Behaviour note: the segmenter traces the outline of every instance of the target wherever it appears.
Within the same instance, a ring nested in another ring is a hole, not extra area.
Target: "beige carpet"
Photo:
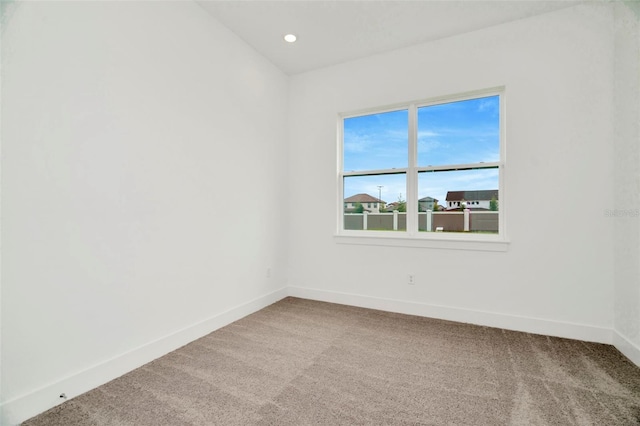
[[[523,333],[292,298],[286,299],[202,338],[107,384],[75,398],[24,423],[29,426],[44,425],[311,425],[636,425],[640,424],[640,370],[611,346]]]

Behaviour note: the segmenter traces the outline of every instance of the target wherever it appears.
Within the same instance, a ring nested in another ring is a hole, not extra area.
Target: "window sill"
[[[508,251],[509,241],[499,236],[482,236],[466,234],[457,234],[447,235],[431,233],[414,237],[409,236],[405,233],[390,235],[382,235],[374,231],[372,232],[353,234],[340,234],[334,235],[334,241],[339,244],[400,247],[437,249],[462,250],[504,252]]]

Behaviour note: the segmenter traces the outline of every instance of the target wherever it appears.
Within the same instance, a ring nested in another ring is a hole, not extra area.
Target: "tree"
[[[364,207],[361,202],[357,202],[355,205],[354,209],[354,213],[363,213],[364,211]]]
[[[400,194],[398,198],[398,202],[397,209],[399,212],[406,212],[406,201],[402,198],[402,194]]]
[[[489,208],[490,211],[498,211],[498,207],[499,207],[497,199],[493,196],[490,201]]]

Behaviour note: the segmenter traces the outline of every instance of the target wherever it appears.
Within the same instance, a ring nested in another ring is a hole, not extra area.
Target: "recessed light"
[[[293,34],[288,34],[284,36],[284,40],[290,43],[292,43],[296,41],[297,39],[297,37]]]

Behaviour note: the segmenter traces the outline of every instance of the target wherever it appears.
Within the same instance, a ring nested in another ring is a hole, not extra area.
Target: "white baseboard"
[[[631,340],[626,337],[616,330],[614,330],[613,337],[613,345],[624,355],[636,365],[640,367],[640,347],[631,342]]]
[[[289,296],[367,308],[399,313],[447,320],[537,334],[608,344],[612,344],[612,330],[605,328],[519,316],[444,306],[359,295],[298,287],[290,286],[286,288]]]
[[[60,398],[60,393],[64,392],[69,399],[91,390],[195,340],[282,299],[288,295],[285,287],[220,313],[200,322],[184,328],[161,338],[131,350],[104,362],[44,386],[27,394],[14,398],[3,403],[0,407],[0,425],[14,426],[65,401]]]

